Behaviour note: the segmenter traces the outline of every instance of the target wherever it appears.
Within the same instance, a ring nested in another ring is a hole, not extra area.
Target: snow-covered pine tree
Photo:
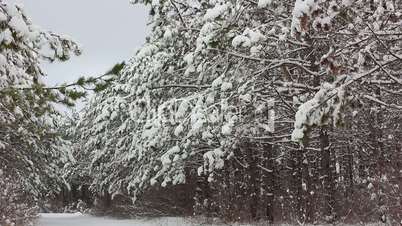
[[[59,148],[60,141],[52,121],[57,114],[51,103],[68,103],[82,94],[60,87],[47,87],[43,81],[43,73],[40,66],[41,60],[68,60],[72,54],[80,54],[79,46],[69,38],[45,31],[33,24],[20,6],[0,1],[0,169],[1,173],[0,196],[9,196],[13,201],[1,202],[1,208],[8,208],[9,212],[1,212],[0,224],[10,224],[23,222],[25,209],[20,207],[32,205],[39,197],[43,197],[48,192],[57,190],[62,182],[59,176],[57,164],[64,160],[64,154]]]
[[[230,220],[265,217],[271,220],[309,222],[341,220],[350,211],[357,210],[356,205],[367,197],[359,197],[349,207],[341,192],[336,192],[336,188],[350,186],[353,191],[360,189],[356,175],[367,170],[355,166],[356,161],[361,165],[363,148],[349,145],[343,129],[338,127],[352,128],[353,142],[360,142],[356,136],[369,129],[365,124],[353,124],[355,113],[360,111],[373,116],[372,107],[385,109],[379,116],[377,128],[382,128],[381,133],[373,134],[372,140],[377,141],[398,135],[397,131],[383,128],[383,118],[390,118],[398,129],[400,125],[400,71],[401,1],[347,1],[302,0],[218,1],[134,1],[151,5],[152,31],[146,43],[124,69],[121,77],[103,93],[95,97],[85,111],[80,124],[85,150],[90,156],[94,190],[115,194],[124,193],[138,196],[151,186],[195,182],[187,180],[195,174],[200,175],[200,192],[195,192],[198,203],[209,214],[237,213],[230,216]],[[400,152],[400,141],[391,138],[390,152],[396,155]],[[384,164],[383,160],[375,159],[383,144],[376,143],[376,154],[369,158],[376,164]],[[382,201],[375,212],[386,212]],[[400,166],[393,166],[392,172],[400,172]],[[375,177],[372,172],[365,179]],[[363,120],[369,124],[369,120],[362,115]],[[271,124],[274,116],[275,127]]]

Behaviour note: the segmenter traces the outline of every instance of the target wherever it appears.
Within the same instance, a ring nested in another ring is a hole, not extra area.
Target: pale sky
[[[131,5],[128,0],[7,0],[10,2],[15,2],[22,3],[26,12],[33,22],[46,30],[50,30],[60,34],[68,35],[82,45],[83,49],[83,55],[62,63],[44,64],[43,68],[48,75],[47,82],[52,85],[57,83],[73,81],[80,76],[95,76],[104,73],[116,63],[129,59],[144,42],[148,30],[146,26],[148,15],[148,11],[143,5]]]

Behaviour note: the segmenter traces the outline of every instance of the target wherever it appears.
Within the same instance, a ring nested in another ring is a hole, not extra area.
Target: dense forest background
[[[225,222],[262,220],[269,223],[359,223],[378,222],[397,226],[402,220],[402,0],[190,0],[135,0],[135,4],[149,5],[151,33],[141,49],[126,63],[117,64],[109,71],[97,77],[82,77],[74,83],[51,87],[44,84],[41,61],[68,60],[71,56],[82,53],[76,42],[62,36],[42,30],[33,24],[22,8],[0,0],[0,226],[23,225],[32,220],[39,211],[80,211],[94,214],[124,216],[199,216],[221,219]],[[70,115],[63,115],[54,108],[55,104],[73,106],[76,100],[87,97],[85,108]]]

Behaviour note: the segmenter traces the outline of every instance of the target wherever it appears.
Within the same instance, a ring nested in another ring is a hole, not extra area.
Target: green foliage
[[[123,62],[115,64],[109,71],[104,74],[108,75],[110,74],[115,75],[119,75],[122,70],[126,64],[124,61]]]

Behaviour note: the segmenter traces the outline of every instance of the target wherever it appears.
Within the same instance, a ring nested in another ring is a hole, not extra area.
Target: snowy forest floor
[[[104,217],[96,217],[87,215],[79,214],[55,214],[41,214],[39,218],[37,226],[223,226],[223,224],[194,223],[194,220],[182,218],[174,217],[167,217],[150,219],[116,219]],[[269,224],[262,222],[254,224],[226,224],[224,225],[241,226],[266,226]],[[364,224],[370,226],[379,226],[382,224]],[[287,224],[283,224],[280,226],[292,226]]]
[[[175,226],[192,225],[185,220],[181,218],[168,218],[146,219],[135,220],[127,219],[116,219],[104,217],[95,217],[87,215],[77,214],[66,214],[40,214],[37,226],[166,226]]]

